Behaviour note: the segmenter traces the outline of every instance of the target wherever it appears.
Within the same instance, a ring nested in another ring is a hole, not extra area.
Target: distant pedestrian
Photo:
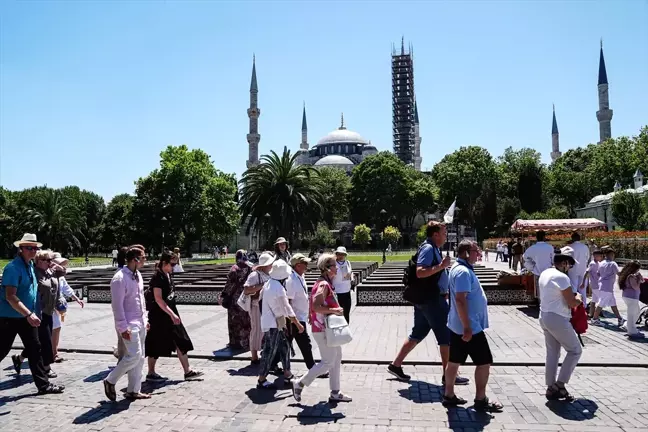
[[[117,249],[113,249],[112,252],[112,265],[113,267],[117,266],[117,261],[119,252]]]
[[[502,261],[503,261],[504,253],[504,246],[501,240],[499,240],[496,246],[496,256],[495,260],[497,263],[498,258]]]
[[[624,320],[619,311],[616,303],[616,299],[614,293],[614,286],[620,271],[618,264],[614,261],[615,257],[615,251],[610,248],[604,249],[605,256],[605,260],[599,264],[599,300],[593,318],[592,324],[597,325],[603,325],[599,318],[603,308],[610,307],[617,318],[619,327],[624,326]]]
[[[337,272],[333,280],[333,287],[340,305],[344,310],[344,315],[348,324],[350,324],[350,313],[352,306],[352,299],[351,294],[352,284],[354,276],[352,267],[350,262],[347,258],[347,251],[345,247],[341,246],[335,250]]]
[[[176,258],[175,263],[172,270],[172,273],[180,273],[184,272],[180,255],[180,249],[176,247],[173,252]]]
[[[536,236],[537,242],[526,250],[524,257],[524,267],[534,275],[534,288],[536,300],[540,298],[538,291],[539,283],[539,277],[543,271],[552,267],[553,265],[554,247],[545,241],[546,235],[544,231],[537,231]]]
[[[551,400],[563,399],[570,401],[575,398],[566,390],[565,386],[569,381],[582,353],[582,348],[577,335],[570,321],[571,317],[571,309],[582,303],[582,296],[574,290],[567,274],[570,268],[577,263],[574,258],[574,250],[568,246],[561,249],[561,253],[553,257],[554,266],[543,271],[539,279],[540,289],[540,325],[545,335],[546,355],[545,367],[546,399]],[[557,377],[561,348],[567,352]]]
[[[280,259],[284,261],[289,264],[292,257],[288,249],[289,245],[287,241],[284,237],[280,237],[275,240],[274,246],[274,255],[275,259]]]
[[[521,270],[523,267],[523,262],[524,246],[522,242],[521,238],[518,237],[512,245],[512,256],[511,263],[512,263],[511,267],[513,271],[518,271],[518,266]]]
[[[587,310],[588,305],[587,300],[587,289],[583,286],[584,275],[587,270],[590,257],[590,252],[588,246],[581,242],[581,236],[577,233],[572,233],[571,238],[572,242],[570,246],[574,251],[574,258],[577,264],[576,264],[569,270],[568,275],[570,279],[572,287],[578,290],[582,297],[584,306]]]
[[[638,261],[634,260],[627,263],[623,268],[619,276],[619,285],[622,291],[622,297],[627,306],[627,335],[631,338],[635,338],[640,339],[644,338],[644,334],[638,330],[636,325],[640,312],[639,301],[641,284],[645,281],[641,273],[641,265]]]
[[[222,305],[227,309],[228,317],[228,333],[229,341],[227,346],[232,350],[247,350],[249,346],[250,330],[250,318],[249,314],[238,306],[237,301],[244,289],[244,285],[251,271],[245,251],[239,250],[236,255],[236,262],[231,268],[227,276],[227,280],[221,296]]]
[[[474,407],[476,411],[498,412],[503,409],[502,403],[490,401],[486,394],[486,390],[490,369],[493,359],[485,332],[489,325],[488,317],[487,298],[473,267],[481,253],[476,241],[462,240],[457,247],[458,259],[449,272],[449,294],[451,306],[447,324],[450,331],[450,350],[448,364],[445,371],[445,390],[443,400],[444,406],[455,406],[467,403],[465,399],[458,397],[454,391],[455,382],[459,367],[469,356],[476,367],[475,372],[476,393],[474,401]]]
[[[145,356],[145,340],[148,327],[145,304],[143,280],[139,269],[143,268],[146,258],[141,249],[131,247],[126,254],[126,265],[113,276],[111,283],[111,304],[114,316],[115,327],[120,334],[127,352],[103,382],[105,395],[111,401],[116,401],[116,391],[115,386],[121,377],[128,374],[128,383],[125,397],[132,400],[139,399],[149,399],[151,394],[141,393],[142,373]]]
[[[589,264],[585,273],[580,287],[579,292],[587,291],[588,283],[592,294],[592,298],[589,304],[588,316],[592,319],[595,312],[596,306],[599,302],[599,266],[604,257],[604,253],[600,249],[595,249],[592,253],[592,259]]]

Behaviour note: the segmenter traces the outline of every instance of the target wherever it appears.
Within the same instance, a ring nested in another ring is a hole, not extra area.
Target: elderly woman
[[[65,270],[61,267],[56,265],[52,267],[53,253],[51,250],[39,250],[35,256],[35,273],[38,284],[38,303],[41,313],[41,322],[38,328],[38,334],[41,347],[41,354],[46,373],[49,378],[54,378],[58,375],[52,371],[50,366],[54,361],[54,352],[52,344],[53,318],[60,295],[59,278],[65,274]],[[12,356],[12,360],[17,373],[20,373],[21,363],[28,356],[25,349],[21,354]]]
[[[325,324],[326,316],[331,314],[343,315],[343,310],[338,301],[332,286],[332,282],[337,273],[336,257],[331,254],[322,254],[318,260],[317,266],[321,274],[312,289],[310,297],[310,319],[313,337],[318,345],[321,357],[321,361],[312,368],[298,380],[293,380],[293,395],[296,401],[300,402],[303,389],[308,386],[319,376],[329,372],[330,393],[329,402],[351,402],[351,398],[340,392],[340,375],[342,355],[341,347],[329,347],[326,341]]]
[[[290,304],[284,287],[286,279],[290,276],[292,271],[288,263],[282,260],[275,260],[269,273],[270,279],[263,287],[263,303],[261,321],[262,328],[264,335],[263,360],[258,379],[257,388],[261,390],[275,390],[276,386],[267,379],[275,357],[279,356],[283,366],[284,376],[284,381],[289,381],[294,377],[290,371],[290,347],[288,342],[286,321],[287,319],[295,325],[299,333],[305,332],[304,328],[297,318]]]
[[[274,244],[274,255],[276,259],[280,259],[284,261],[289,264],[292,257],[290,252],[288,250],[288,244],[287,240],[283,237],[278,237]]]
[[[253,365],[258,365],[260,362],[258,354],[262,348],[263,332],[261,326],[261,308],[260,304],[261,296],[261,292],[265,283],[270,279],[269,272],[275,259],[271,254],[266,252],[261,254],[258,265],[254,267],[244,284],[244,293],[252,298],[249,313],[251,329],[249,339],[249,347]]]
[[[66,315],[67,305],[66,298],[70,298],[79,304],[83,309],[84,305],[84,302],[76,296],[74,291],[67,282],[64,276],[58,278],[61,292],[61,298],[53,315],[53,324],[52,341],[54,360],[55,363],[59,363],[65,360],[58,355],[58,349],[62,324]],[[53,252],[52,267],[61,266],[66,272],[66,269],[69,261],[57,252]]]
[[[227,277],[227,281],[220,298],[221,305],[227,308],[228,312],[228,325],[229,341],[228,346],[230,349],[239,350],[247,349],[249,345],[251,327],[249,314],[238,306],[237,301],[244,289],[244,285],[251,271],[245,250],[238,250],[236,253],[236,263],[231,268]]]

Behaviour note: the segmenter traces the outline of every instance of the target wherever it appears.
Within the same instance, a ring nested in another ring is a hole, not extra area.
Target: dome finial
[[[346,128],[344,122],[344,116],[342,111],[341,116],[341,125],[339,129],[340,130],[345,130]]]

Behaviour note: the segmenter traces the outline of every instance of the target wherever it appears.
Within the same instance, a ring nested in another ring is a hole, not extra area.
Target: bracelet
[[[29,314],[24,317],[27,318],[31,317],[34,313],[35,312],[30,312]]]

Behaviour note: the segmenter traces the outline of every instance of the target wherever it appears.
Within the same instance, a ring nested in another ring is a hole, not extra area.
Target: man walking
[[[144,346],[148,323],[145,308],[144,290],[142,277],[139,270],[144,264],[146,258],[142,249],[131,247],[126,254],[126,266],[119,270],[113,277],[111,283],[111,305],[113,310],[115,326],[124,344],[126,351],[124,356],[103,382],[106,396],[112,401],[116,400],[115,385],[123,375],[128,374],[128,384],[125,396],[129,400],[150,398],[149,394],[141,393],[142,369],[144,364],[145,354]]]
[[[573,243],[569,246],[574,250],[574,256],[575,264],[569,269],[568,274],[572,288],[578,292],[581,296],[585,307],[587,311],[587,290],[583,283],[585,274],[588,268],[590,256],[589,247],[580,241],[582,237],[577,233],[573,233],[571,237]]]
[[[511,267],[513,271],[518,271],[518,265],[522,269],[522,261],[524,251],[524,247],[522,241],[522,239],[518,237],[512,245],[512,267]]]
[[[294,270],[286,281],[286,290],[287,296],[297,319],[300,323],[302,327],[306,328],[306,322],[308,321],[309,305],[309,295],[306,282],[303,276],[307,269],[308,264],[311,260],[300,253],[296,253],[290,260],[290,264]],[[307,330],[300,333],[295,323],[289,322],[288,326],[288,341],[292,346],[292,339],[296,340],[298,346],[302,354],[305,363],[308,369],[311,369],[315,363],[312,352],[312,345]]]
[[[38,335],[38,328],[41,323],[40,312],[37,308],[38,283],[35,273],[33,259],[42,244],[38,242],[35,234],[25,233],[20,241],[13,242],[18,249],[18,254],[15,259],[6,265],[3,271],[2,284],[0,288],[0,362],[4,359],[10,351],[16,336],[19,336],[25,349],[33,379],[39,394],[62,393],[65,386],[51,384],[48,378],[41,351],[41,346]]]
[[[524,255],[524,264],[525,268],[534,274],[534,289],[535,298],[539,300],[539,289],[538,280],[540,275],[543,271],[552,267],[553,265],[554,249],[552,245],[545,242],[545,231],[537,231],[536,236],[537,243],[529,247]]]
[[[452,264],[449,256],[442,258],[440,248],[445,244],[447,237],[446,225],[431,220],[426,227],[427,240],[419,247],[417,260],[416,277],[425,288],[424,303],[414,305],[414,325],[410,336],[404,343],[395,359],[388,367],[388,373],[402,381],[409,381],[411,377],[403,372],[402,364],[406,357],[432,330],[438,343],[444,372],[448,362],[450,337],[450,332],[447,326],[447,321],[449,308],[447,303],[448,279],[447,268]],[[469,379],[457,376],[455,383],[461,385],[468,385]],[[445,383],[445,374],[442,378],[442,383]]]
[[[498,402],[490,401],[486,395],[486,387],[488,382],[490,366],[494,360],[484,331],[488,328],[488,318],[487,299],[483,289],[472,267],[482,253],[476,242],[468,240],[462,240],[458,246],[458,259],[450,271],[449,278],[450,302],[451,306],[447,324],[450,331],[450,346],[449,361],[445,371],[446,384],[443,402],[443,406],[455,406],[466,403],[466,400],[457,396],[454,391],[454,384],[460,364],[464,364],[469,355],[476,367],[475,374],[476,395],[474,401],[474,410],[486,412],[499,412],[504,407]]]

